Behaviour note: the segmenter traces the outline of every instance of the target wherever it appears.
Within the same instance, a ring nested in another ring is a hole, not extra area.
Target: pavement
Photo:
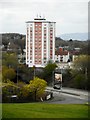
[[[90,102],[89,96],[90,98],[89,94],[90,96],[90,92],[89,92],[85,90],[78,89],[72,88],[63,87],[59,90],[55,89],[52,87],[47,87],[46,91],[47,90],[53,92],[66,93],[64,94],[76,96],[79,98],[86,99]]]

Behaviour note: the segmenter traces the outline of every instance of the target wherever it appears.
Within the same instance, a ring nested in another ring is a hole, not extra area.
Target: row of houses
[[[74,50],[70,51],[65,48],[67,47],[60,47],[57,49],[55,49],[54,61],[59,64],[62,63],[63,63],[62,66],[63,64],[67,66],[67,63],[73,62],[75,59],[80,53],[80,49],[78,48],[79,49],[75,48]],[[18,60],[20,64],[25,64],[26,62],[26,51],[24,48],[23,52],[24,50],[24,54],[23,55],[21,54],[18,55]],[[7,48],[7,51],[12,51],[12,49],[10,47],[11,44],[9,44]],[[1,49],[5,47],[4,46],[3,44],[2,46],[0,46]]]
[[[78,55],[80,54],[79,49],[78,51],[76,47],[75,50],[71,51],[69,51],[65,49],[63,48],[65,47],[59,47],[59,48],[55,50],[54,62],[55,61],[57,63],[66,63],[73,62]],[[24,50],[24,54],[23,55],[21,54],[18,55],[19,64],[20,63],[24,64],[23,63],[25,64],[26,52],[26,51],[24,48],[23,52]],[[7,50],[8,51],[12,51],[11,47],[10,49],[8,45]],[[1,49],[4,48],[4,45],[0,47]]]
[[[75,50],[71,51],[66,50],[65,51],[63,47],[59,47],[55,52],[55,60],[54,60],[57,64],[57,65],[62,67],[60,68],[70,67],[72,63],[73,63],[75,59],[80,53],[80,52]],[[24,54],[23,55],[21,54],[18,55],[18,59],[20,64],[25,64],[26,60],[25,61],[26,55],[26,51],[24,48]]]
[[[75,50],[71,51],[66,50],[65,51],[63,47],[59,47],[55,52],[55,62],[64,63],[73,62],[78,55],[80,54],[79,50]]]

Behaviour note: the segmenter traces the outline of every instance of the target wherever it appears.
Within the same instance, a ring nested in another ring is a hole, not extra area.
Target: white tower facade
[[[28,66],[29,67],[34,67],[32,66],[41,67],[45,67],[45,66],[49,60],[52,60],[54,63],[55,59],[55,30],[56,32],[55,27],[55,23],[57,22],[52,22],[46,20],[46,19],[39,17],[41,18],[36,18],[32,21],[27,21],[26,24],[27,29],[26,34],[26,63]]]

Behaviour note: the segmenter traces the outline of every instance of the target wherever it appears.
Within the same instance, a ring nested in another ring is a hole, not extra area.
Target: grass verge
[[[54,104],[38,103],[21,103],[15,104],[16,103],[12,104],[2,104],[2,117],[5,118],[88,118],[88,107],[87,105],[69,104]]]

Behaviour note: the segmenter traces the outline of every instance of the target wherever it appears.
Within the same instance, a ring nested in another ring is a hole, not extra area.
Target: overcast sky
[[[64,33],[74,33],[81,32],[79,33],[87,32],[88,30],[88,0],[0,0],[0,33],[10,32],[21,33],[25,34],[26,32],[26,26],[25,22],[29,20],[33,20],[37,15],[38,14],[42,16],[45,16],[46,19],[51,21],[55,21],[56,23],[56,34],[57,36]]]

